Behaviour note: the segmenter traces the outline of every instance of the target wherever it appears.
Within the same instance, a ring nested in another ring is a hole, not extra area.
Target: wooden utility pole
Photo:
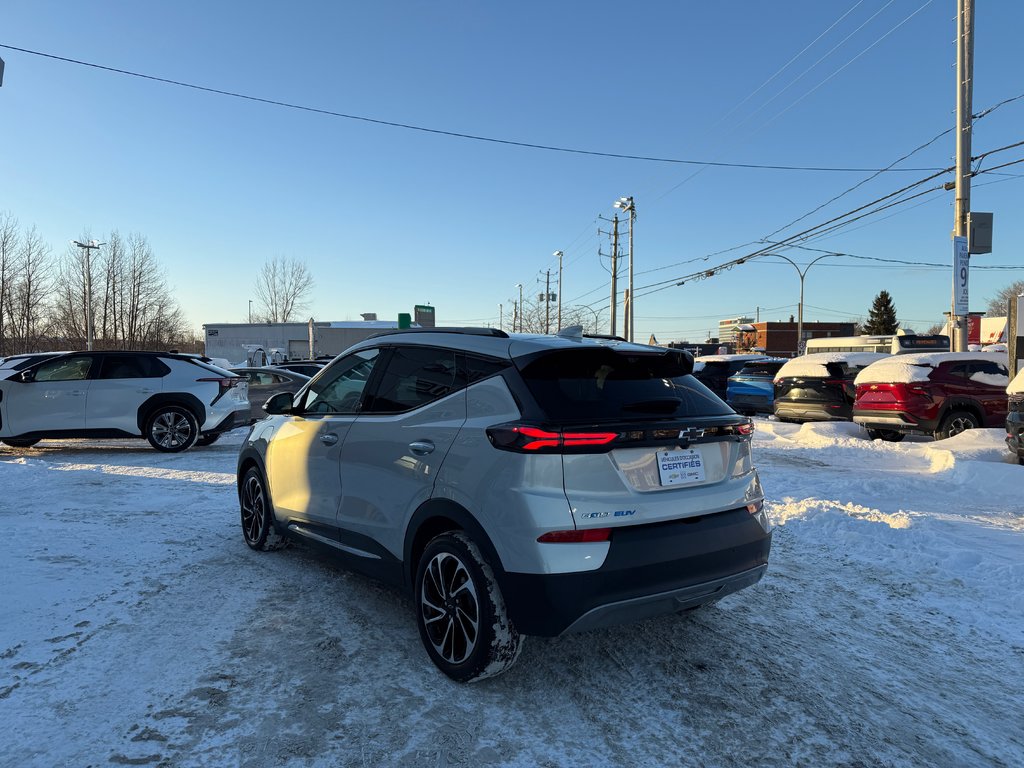
[[[545,334],[550,334],[550,268],[546,272],[545,304]]]
[[[617,329],[617,269],[618,247],[618,215],[615,214],[613,220],[613,243],[611,259],[611,291],[610,314],[610,335],[615,336]]]

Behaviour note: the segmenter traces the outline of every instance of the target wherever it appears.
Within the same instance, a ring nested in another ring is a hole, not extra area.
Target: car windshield
[[[521,369],[522,377],[541,407],[551,419],[575,421],[598,421],[633,419],[681,418],[697,415],[726,415],[734,412],[707,388],[688,373],[690,363],[676,354],[620,354],[608,348],[553,351],[533,359]]]

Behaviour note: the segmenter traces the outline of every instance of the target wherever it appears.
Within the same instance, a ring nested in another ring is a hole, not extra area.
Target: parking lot
[[[260,554],[246,548],[239,532],[234,470],[241,430],[212,445],[178,454],[158,454],[142,441],[43,442],[31,450],[0,449],[0,516],[8,544],[0,565],[6,608],[0,631],[0,716],[6,724],[3,766],[151,765],[156,766],[536,766],[591,765],[1014,766],[1024,764],[1020,722],[1020,680],[1024,678],[1024,531],[1020,488],[1024,472],[1006,451],[1000,430],[973,430],[941,443],[914,437],[899,445],[867,441],[854,424],[794,426],[758,418],[754,449],[776,530],[768,574],[760,584],[690,616],[553,639],[528,638],[518,665],[501,677],[471,685],[453,684],[430,664],[418,638],[411,600],[296,547]]]

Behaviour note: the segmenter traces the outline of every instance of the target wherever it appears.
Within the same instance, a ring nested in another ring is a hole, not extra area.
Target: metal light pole
[[[94,344],[94,326],[92,300],[91,269],[90,254],[92,249],[98,249],[105,243],[99,243],[95,240],[91,240],[87,243],[83,243],[74,239],[71,243],[83,249],[85,253],[85,274],[86,334],[87,350],[92,352]]]
[[[252,306],[253,300],[248,300],[248,320],[249,324],[252,324]]]
[[[523,332],[523,285],[520,283],[515,285],[519,290],[518,316],[519,322],[519,332]]]
[[[954,237],[969,237],[968,220],[970,209],[970,190],[972,127],[973,59],[974,0],[958,0],[957,71],[957,127]],[[953,351],[967,351],[969,330],[969,306],[965,308],[967,292],[967,276],[969,269],[969,255],[958,268],[957,258],[953,258],[953,296],[950,320],[950,333]],[[957,286],[960,281],[959,268],[964,269],[963,284],[964,295],[960,307],[966,314],[957,311]]]
[[[561,330],[562,326],[562,269],[563,251],[559,250],[553,253],[553,255],[557,256],[559,261],[558,282],[557,330]]]
[[[823,259],[841,255],[839,254],[824,254],[814,259],[806,265],[803,270],[793,261],[787,257],[780,254],[772,253],[765,255],[777,257],[791,264],[798,273],[800,281],[800,295],[798,309],[797,348],[797,352],[801,354],[801,348],[803,341],[802,331],[803,327],[804,283],[805,277],[811,266]]]
[[[634,342],[634,301],[633,282],[634,268],[633,245],[633,230],[636,213],[633,197],[622,197],[614,203],[615,207],[629,212],[629,244],[628,257],[629,261],[628,268],[628,301],[625,310],[625,318],[628,323],[627,341]]]

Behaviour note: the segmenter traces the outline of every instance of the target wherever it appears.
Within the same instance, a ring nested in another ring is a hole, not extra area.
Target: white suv
[[[553,636],[690,610],[758,582],[767,567],[771,533],[750,451],[752,426],[690,375],[694,363],[688,352],[582,336],[579,328],[553,336],[509,335],[494,329],[431,329],[387,333],[365,340],[338,357],[295,395],[275,394],[264,406],[270,417],[256,423],[239,453],[238,482],[243,538],[255,550],[277,549],[288,537],[326,548],[351,567],[403,587],[414,597],[421,639],[431,660],[452,679],[467,681],[497,674],[515,662],[523,635]]]
[[[190,356],[167,353],[127,351],[104,352],[72,352],[45,359],[0,382],[0,441],[11,447],[28,448],[42,439],[146,437],[156,450],[176,453],[196,445],[209,445],[225,431],[250,423],[246,379]]]

